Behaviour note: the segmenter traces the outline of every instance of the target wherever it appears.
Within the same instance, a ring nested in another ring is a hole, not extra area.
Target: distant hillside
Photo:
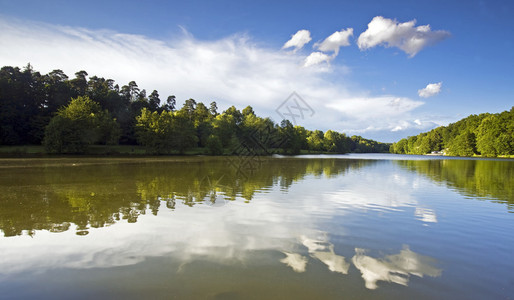
[[[447,155],[460,156],[469,156],[480,155],[486,157],[514,156],[514,107],[509,111],[494,114],[486,113],[478,115],[471,115],[447,126],[442,126],[416,136],[412,136],[403,139],[393,144],[390,148],[390,153],[407,154],[427,154],[434,151],[443,152]]]

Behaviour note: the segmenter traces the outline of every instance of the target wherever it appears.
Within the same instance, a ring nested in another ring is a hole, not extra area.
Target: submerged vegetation
[[[514,107],[509,111],[494,114],[486,113],[478,115],[471,115],[455,123],[452,123],[447,126],[442,126],[425,133],[403,139],[393,144],[390,149],[390,153],[407,154],[425,154],[433,152],[443,152],[446,154],[456,156],[471,156],[480,155],[485,157],[514,156]]]
[[[335,153],[360,152],[387,152],[390,145],[356,136],[350,136],[331,130],[325,132],[318,130],[311,131],[299,126],[294,126],[289,120],[282,120],[279,125],[269,118],[263,118],[256,115],[252,107],[248,106],[241,111],[233,106],[220,113],[214,100],[208,106],[193,99],[186,100],[181,108],[177,108],[175,95],[168,96],[162,105],[159,93],[155,90],[148,95],[145,89],[140,89],[134,80],[120,87],[114,80],[95,76],[88,77],[87,71],[78,71],[72,80],[61,70],[56,70],[44,75],[34,70],[30,64],[23,68],[5,66],[0,71],[0,145],[44,145],[47,153],[91,153],[92,145],[143,145],[148,154],[186,153],[190,149],[200,148],[204,154],[217,155],[226,154],[249,155],[264,155],[277,152],[287,154],[299,154],[302,150],[307,151]]]

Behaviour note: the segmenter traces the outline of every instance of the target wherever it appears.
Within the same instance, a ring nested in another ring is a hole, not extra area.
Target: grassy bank
[[[137,145],[93,145],[89,147],[87,152],[81,155],[92,156],[157,156],[147,151],[145,147]],[[40,145],[24,145],[20,146],[0,146],[0,157],[32,157],[55,156],[70,156],[65,154],[58,154],[60,155],[46,153],[44,147]],[[192,148],[181,155],[205,155],[206,151],[206,148]],[[300,154],[329,154],[331,153],[320,151],[301,150]],[[233,155],[234,153],[227,149],[223,155]],[[177,151],[171,153],[168,155],[179,155],[181,154]],[[275,153],[280,153],[280,149],[276,149]]]
[[[98,155],[102,156],[115,155],[148,155],[148,154],[145,148],[141,146],[123,145],[94,145],[89,147],[85,155]],[[5,157],[28,156],[54,156],[45,152],[44,146],[38,145],[24,145],[22,146],[0,146],[0,156]]]

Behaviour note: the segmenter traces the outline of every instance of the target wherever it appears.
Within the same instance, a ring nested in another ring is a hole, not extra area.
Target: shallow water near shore
[[[514,245],[514,160],[459,159],[378,154],[288,157],[203,157],[0,159],[0,290],[5,298],[106,298],[255,299],[499,299],[512,297],[514,290],[512,249]]]

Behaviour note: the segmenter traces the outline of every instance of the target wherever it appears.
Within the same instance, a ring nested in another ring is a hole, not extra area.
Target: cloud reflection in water
[[[410,274],[420,277],[426,276],[437,277],[441,275],[441,270],[434,267],[435,260],[429,257],[420,255],[410,250],[408,246],[403,247],[399,254],[389,255],[382,259],[378,259],[365,255],[366,250],[357,248],[355,250],[356,254],[352,259],[353,264],[359,269],[365,282],[366,289],[377,289],[377,281],[384,281],[391,282],[407,286]]]

